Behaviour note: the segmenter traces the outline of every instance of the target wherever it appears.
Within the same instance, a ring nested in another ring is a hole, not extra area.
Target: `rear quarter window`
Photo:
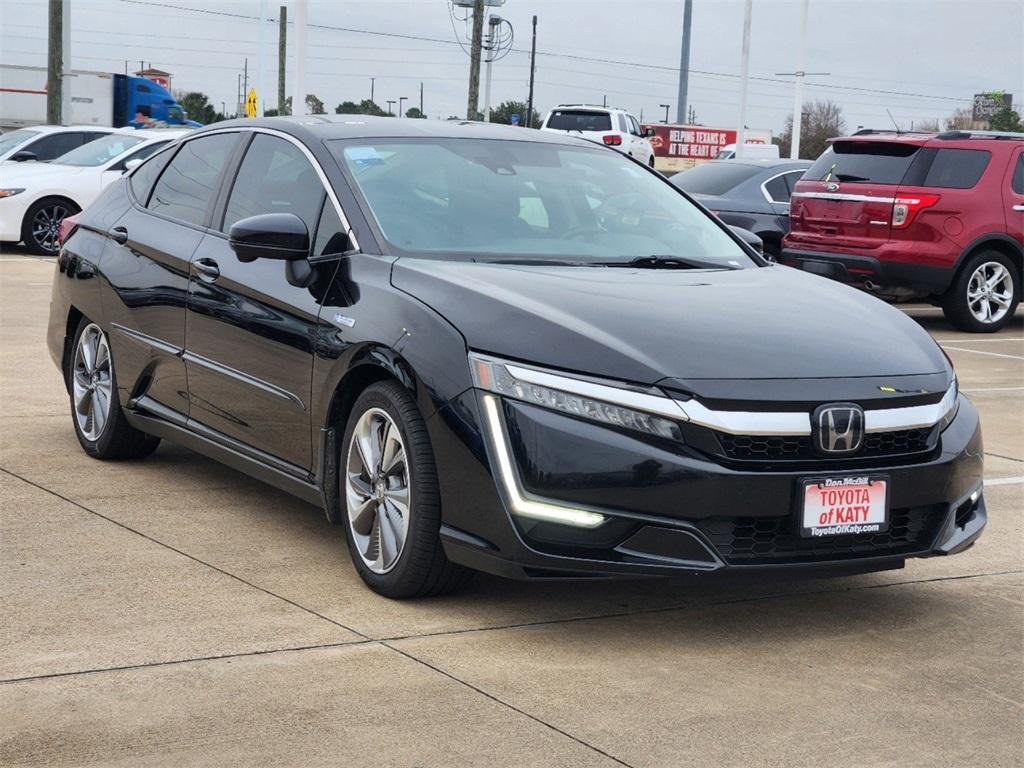
[[[959,189],[969,189],[975,186],[981,178],[990,160],[990,152],[983,150],[949,149],[938,149],[923,182],[923,186]]]
[[[612,131],[611,117],[609,113],[580,110],[555,110],[550,116],[546,127],[551,129],[573,131]]]
[[[850,141],[837,141],[822,154],[803,177],[808,180],[895,185],[900,184],[921,148],[917,145],[894,142]]]

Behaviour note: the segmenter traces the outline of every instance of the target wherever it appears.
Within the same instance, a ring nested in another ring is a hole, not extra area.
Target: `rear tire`
[[[65,373],[68,386],[73,427],[83,450],[89,455],[100,460],[139,459],[152,454],[161,440],[135,429],[127,422],[118,399],[116,375],[107,337],[99,326],[86,318],[82,318],[75,333],[72,350]]]
[[[31,253],[50,256],[56,255],[59,250],[57,239],[60,224],[63,219],[81,211],[76,205],[65,199],[52,197],[39,200],[28,209],[22,223],[22,240],[25,246]]]
[[[649,160],[648,164],[650,168],[654,169],[655,167],[655,157],[652,153],[652,155]]]
[[[942,306],[945,317],[960,330],[976,333],[990,333],[998,331],[1012,321],[1021,296],[1021,275],[1011,259],[998,251],[982,251],[969,258],[961,268],[942,301]]]
[[[409,391],[394,382],[381,382],[368,387],[354,403],[339,451],[339,492],[350,556],[362,580],[377,593],[395,599],[446,594],[466,583],[472,572],[447,560],[440,540],[441,508],[436,466],[425,424]]]

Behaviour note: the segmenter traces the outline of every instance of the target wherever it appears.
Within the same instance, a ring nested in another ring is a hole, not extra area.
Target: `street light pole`
[[[740,113],[735,157],[739,159],[743,159],[746,140],[746,120],[749,73],[750,44],[751,32],[752,0],[745,0],[741,65]]]
[[[404,111],[403,102],[409,99],[407,97],[399,97],[398,104],[399,105],[397,117],[401,118],[403,117]]]
[[[488,20],[488,39],[485,49],[487,50],[486,71],[485,101],[484,110],[484,122],[490,122],[491,106],[491,94],[492,72],[494,57],[496,52],[495,49],[496,32],[501,22],[501,18],[492,14]]]
[[[669,114],[670,104],[660,104],[659,106],[665,110],[665,117],[663,123],[667,124],[669,120]]]
[[[791,148],[790,155],[791,159],[799,159],[801,130],[802,126],[802,96],[804,80],[807,75],[827,75],[831,73],[819,72],[808,73],[803,70],[806,52],[806,41],[809,5],[809,0],[803,0],[802,7],[800,31],[800,40],[798,48],[798,54],[797,71],[790,73],[775,73],[784,76],[791,76],[795,77],[794,102],[794,108],[792,121],[791,142]]]
[[[386,104],[388,105],[388,113],[390,116],[394,116],[392,105],[396,103],[395,102],[394,100],[386,100]]]

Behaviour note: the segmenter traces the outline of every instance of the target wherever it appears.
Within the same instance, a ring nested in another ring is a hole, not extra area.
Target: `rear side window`
[[[920,148],[916,145],[893,142],[837,141],[823,153],[807,172],[804,178],[809,180],[896,185],[902,182]]]
[[[762,169],[755,166],[732,162],[719,162],[700,165],[671,177],[671,183],[683,190],[691,193],[721,196],[726,194],[737,186],[758,174]]]
[[[1012,180],[1011,185],[1012,190],[1018,194],[1024,195],[1024,154],[1018,155],[1018,160]]]
[[[923,186],[962,189],[968,189],[974,187],[980,179],[988,164],[991,156],[989,152],[984,150],[938,149],[924,180]]]
[[[597,112],[581,110],[556,110],[551,114],[546,127],[552,129],[572,131],[612,131],[611,115],[605,112]]]
[[[235,145],[237,133],[226,133],[202,137],[186,142],[177,153],[157,182],[147,207],[153,211],[191,224],[202,225],[208,206],[215,192],[219,176]]]
[[[174,153],[169,151],[160,154],[145,162],[130,175],[129,181],[132,191],[136,198],[141,204],[145,205],[148,199],[149,194],[156,179]]]

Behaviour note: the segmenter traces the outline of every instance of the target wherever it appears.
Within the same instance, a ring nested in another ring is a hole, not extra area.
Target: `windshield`
[[[716,163],[712,162],[701,165],[674,175],[670,180],[674,185],[690,193],[722,196],[743,182],[753,177],[761,171],[762,167],[733,162],[725,163]]]
[[[587,263],[627,260],[639,257],[672,256],[734,268],[753,264],[739,245],[708,216],[654,174],[614,150],[505,140],[427,139],[382,139],[378,141],[328,141],[331,151],[354,180],[388,243],[400,252],[489,259],[506,257],[548,258]]]
[[[142,143],[145,139],[141,137],[124,134],[110,134],[79,147],[56,158],[51,162],[58,164],[85,167],[99,166],[116,157],[135,145]]]
[[[40,132],[26,129],[22,129],[0,135],[0,155],[5,154],[27,140],[35,136],[39,135]]]

